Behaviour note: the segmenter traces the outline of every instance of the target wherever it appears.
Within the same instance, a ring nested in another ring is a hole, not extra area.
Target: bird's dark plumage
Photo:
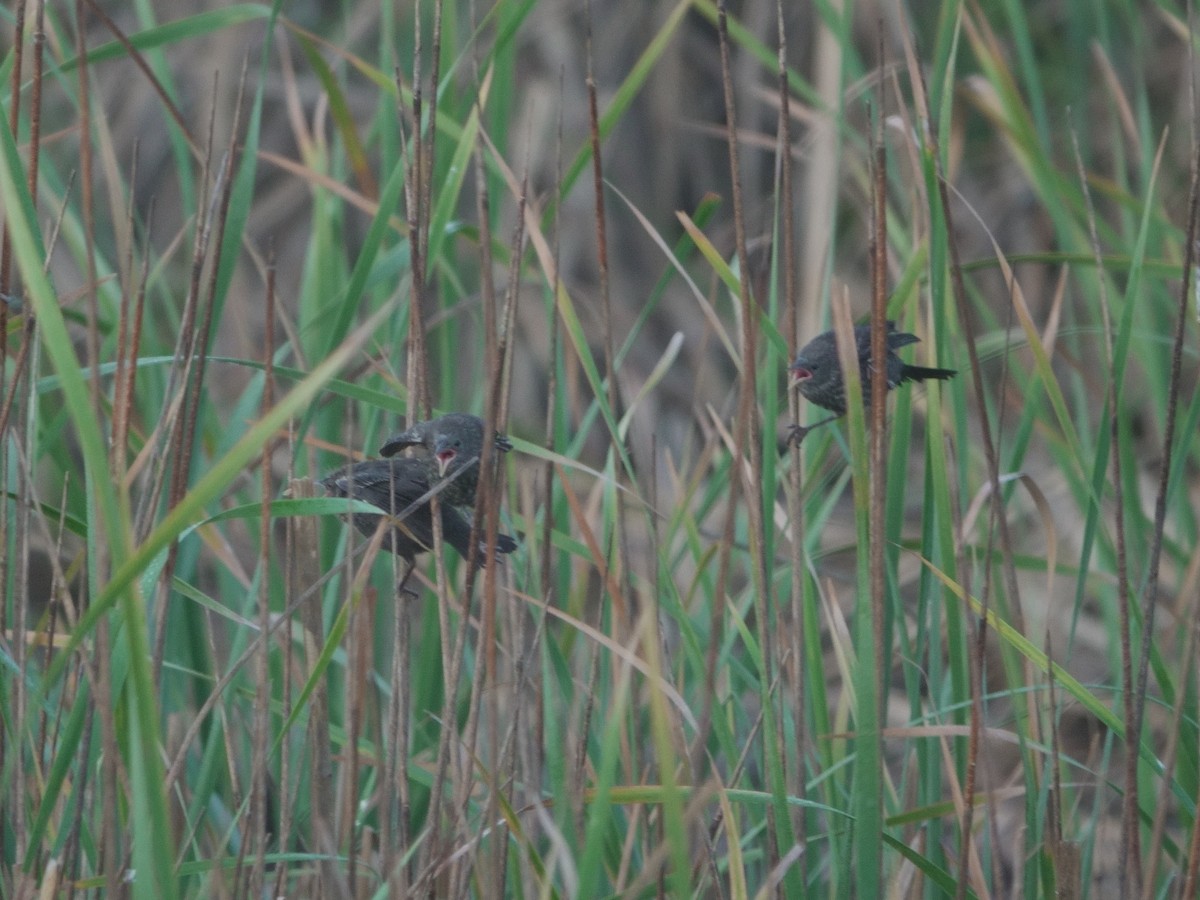
[[[398,520],[384,537],[382,546],[411,563],[417,554],[433,549],[433,535],[430,499],[421,500],[436,480],[431,481],[432,462],[426,459],[396,458],[388,460],[369,460],[348,465],[326,476],[321,483],[333,496],[362,499]],[[443,501],[439,503],[443,539],[465,559],[469,556],[471,522],[450,504]],[[352,522],[363,535],[373,536],[381,516],[365,513],[353,513]],[[498,554],[510,553],[517,548],[517,542],[508,535],[498,534],[496,546]],[[485,553],[479,552],[476,558],[482,562]]]
[[[818,335],[801,349],[789,369],[801,394],[815,404],[831,411],[840,416],[846,412],[845,385],[838,357],[835,334],[832,330]],[[927,379],[947,379],[956,374],[956,370],[915,366],[904,362],[894,351],[919,341],[915,335],[896,331],[894,321],[887,323],[887,386],[889,390],[909,381],[923,381]],[[859,364],[864,406],[870,406],[872,389],[871,332],[870,324],[861,324],[854,329]]]
[[[454,506],[474,506],[478,482],[479,460],[482,454],[484,437],[484,422],[477,416],[461,413],[450,413],[434,419],[417,423],[410,427],[389,437],[379,451],[383,457],[392,457],[409,447],[423,447],[434,461],[437,477],[451,479],[440,494],[442,502]],[[513,445],[504,434],[496,433],[493,440],[495,448],[506,453]]]

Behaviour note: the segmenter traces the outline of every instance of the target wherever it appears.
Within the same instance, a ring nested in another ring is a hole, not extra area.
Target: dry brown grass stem
[[[615,427],[621,418],[623,406],[616,366],[614,347],[607,217],[604,190],[604,173],[601,149],[601,129],[593,53],[593,21],[591,0],[585,0],[585,57],[589,136],[591,151],[597,274],[601,305],[601,341],[604,353],[606,401],[612,417],[610,440],[615,461],[625,455],[621,436]],[[619,639],[632,641],[639,626],[640,611],[637,594],[633,589],[633,560],[628,541],[628,507],[625,496],[626,476],[625,466],[614,464],[615,496],[615,515],[612,520],[611,546],[607,549],[612,563],[609,568],[610,575],[615,575],[619,589],[611,594],[614,635]],[[602,615],[602,608],[597,608],[597,616]],[[632,768],[638,765],[629,759]]]
[[[412,278],[410,289],[407,374],[409,399],[407,421],[411,424],[432,414],[433,405],[429,377],[423,302],[427,281],[427,258],[432,159],[429,146],[436,123],[431,120],[428,134],[423,127],[425,85],[422,67],[425,52],[421,15],[421,3],[414,5],[414,36],[411,121],[411,166],[405,185]],[[434,497],[431,501],[439,621],[442,646],[444,689],[444,722],[451,723],[457,689],[462,642],[465,638],[465,625],[460,631],[456,645],[451,643],[449,582],[443,557],[443,539],[439,509],[440,500]],[[440,734],[433,790],[430,835],[422,847],[418,870],[431,874],[448,853],[442,841],[443,817],[450,801],[443,793],[454,737],[451,728],[445,727]],[[423,888],[431,897],[435,884],[432,876],[418,875],[426,879]],[[439,74],[435,69],[430,76],[430,93],[436,95]],[[451,774],[452,785],[457,783],[456,775]]]
[[[778,660],[773,631],[774,605],[765,548],[762,479],[762,426],[757,401],[757,349],[758,307],[750,286],[751,268],[747,246],[744,197],[742,192],[738,129],[727,8],[724,0],[718,4],[718,28],[734,222],[735,245],[739,268],[739,298],[741,325],[741,361],[733,455],[730,470],[730,494],[725,537],[729,538],[737,496],[736,483],[743,478],[749,541],[749,554],[754,597],[755,622],[764,668],[761,681],[764,711],[772,704],[770,687],[774,682]],[[776,729],[774,715],[765,714],[766,735],[763,744],[763,771],[769,773],[771,756],[780,752],[781,732]],[[774,806],[768,812],[768,863],[774,865],[779,861],[779,850],[775,841]],[[724,575],[718,579],[718,591],[723,592],[731,548],[723,543],[721,554]],[[719,600],[713,604],[714,614],[724,606]],[[705,688],[714,686],[709,679]]]
[[[114,482],[119,484],[123,478],[126,459],[126,441],[130,411],[126,403],[132,398],[125,387],[136,365],[136,344],[131,346],[131,333],[130,308],[135,298],[141,294],[149,261],[149,253],[143,256],[139,283],[134,283],[133,239],[136,204],[135,191],[139,144],[136,140],[132,148],[129,179],[130,189],[127,213],[124,221],[126,234],[125,244],[126,252],[122,268],[122,284],[119,302],[113,393],[112,432],[109,449],[110,474]]]
[[[796,736],[794,762],[787,770],[789,794],[803,802],[806,798],[807,708],[803,680],[805,676],[804,609],[805,566],[804,557],[806,527],[803,506],[803,461],[800,443],[788,441],[789,474],[785,486],[788,520],[791,527],[790,554],[790,626],[787,630],[790,680],[786,683],[791,702],[791,715]],[[783,276],[781,307],[784,312],[784,336],[790,350],[799,347],[799,298],[797,294],[795,208],[791,122],[791,93],[788,81],[788,57],[783,0],[776,0],[778,50],[779,115],[776,157],[779,168],[779,208],[782,220],[782,245],[777,256]],[[803,807],[797,806],[793,813],[792,827],[800,848],[808,846]],[[785,388],[788,409],[791,422],[800,422],[800,394],[788,383]],[[802,852],[797,862],[800,880],[807,883],[808,855]]]
[[[195,225],[189,283],[175,346],[174,360],[169,370],[167,396],[170,401],[151,440],[165,441],[147,488],[142,492],[141,504],[135,518],[135,540],[149,533],[158,505],[162,483],[170,472],[167,507],[174,508],[186,487],[186,466],[182,455],[189,391],[198,345],[196,321],[202,298],[202,278],[214,227],[214,214],[210,203],[205,203],[206,214]],[[157,617],[152,655],[152,671],[154,680],[159,682],[165,648],[168,598],[177,555],[177,545],[172,545],[159,585],[160,612]],[[217,90],[214,76],[207,141],[203,158],[201,180],[205,198],[215,200],[216,191],[208,197],[212,158],[213,120],[215,116]],[[224,181],[225,173],[222,168],[216,177],[219,183]]]
[[[124,54],[136,65],[142,75],[155,92],[158,100],[171,117],[175,126],[186,141],[196,159],[203,159],[207,151],[202,151],[193,137],[182,112],[174,102],[169,91],[160,82],[150,65],[115,22],[95,0],[77,0],[77,21],[82,22],[82,4],[86,3],[92,13],[113,35],[122,46]],[[78,49],[78,63],[81,69],[87,67],[87,60],[82,43]]]
[[[1135,703],[1133,717],[1126,722],[1127,765],[1123,815],[1123,835],[1121,852],[1122,886],[1133,894],[1141,890],[1142,866],[1139,841],[1140,813],[1138,799],[1137,770],[1149,683],[1149,664],[1154,637],[1159,588],[1161,559],[1167,512],[1169,478],[1176,452],[1175,439],[1182,374],[1182,357],[1196,262],[1198,217],[1200,213],[1200,141],[1194,141],[1188,204],[1185,250],[1181,273],[1175,332],[1173,340],[1165,419],[1151,543],[1147,563],[1147,580],[1142,602],[1142,629],[1138,660],[1137,680],[1132,686]],[[1161,143],[1155,162],[1155,171],[1163,153]]]
[[[253,740],[251,832],[256,853],[249,884],[249,897],[261,896],[264,881],[269,823],[267,819],[268,780],[267,751],[270,740],[270,713],[271,689],[269,659],[270,641],[264,639],[256,658],[256,687],[257,691]],[[259,521],[259,629],[264,636],[270,632],[271,617],[268,575],[271,561],[271,520],[266,500],[274,495],[271,460],[275,442],[267,439],[262,448],[260,473],[264,502]],[[274,250],[268,250],[265,295],[263,357],[264,377],[260,409],[265,413],[274,405],[275,284],[276,274]]]
[[[887,364],[876,364],[871,367],[871,396],[879,399],[870,405],[869,462],[868,560],[870,589],[869,606],[874,656],[876,695],[873,717],[879,726],[883,725],[890,656],[884,644],[884,624],[886,601],[885,570],[886,529],[885,510],[887,493],[886,476],[886,455],[888,432],[887,407]],[[881,74],[876,83],[876,120],[870,136],[873,154],[872,181],[871,254],[872,305],[871,328],[871,359],[879,361],[887,359],[887,275],[888,255],[887,232],[887,160],[884,139],[884,122],[886,115],[886,59],[882,14],[877,21],[877,67]],[[858,739],[875,741],[881,752],[882,737],[878,730],[872,735],[859,735]],[[859,597],[858,616],[869,612]],[[882,878],[882,858],[878,862],[877,880]],[[881,812],[883,799],[881,795],[878,799]]]

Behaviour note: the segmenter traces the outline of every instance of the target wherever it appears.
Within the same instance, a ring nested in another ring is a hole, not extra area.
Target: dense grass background
[[[1196,158],[1193,39],[1183,4],[1103,3],[737,4],[724,24],[716,4],[505,0],[492,4],[13,4],[3,11],[5,128],[0,129],[0,397],[2,698],[0,896],[764,896],[1194,896],[1200,855],[1196,645],[1200,585],[1197,306],[1192,293]],[[516,451],[485,465],[480,527],[518,534],[523,546],[506,564],[470,573],[452,552],[423,559],[411,595],[396,593],[397,567],[338,518],[348,510],[309,482],[349,458],[370,457],[398,420],[435,411],[476,411],[515,439]],[[785,390],[785,364],[808,336],[885,310],[922,340],[907,358],[961,370],[953,382],[896,392],[882,424],[860,409],[788,451],[787,424],[819,417]]]

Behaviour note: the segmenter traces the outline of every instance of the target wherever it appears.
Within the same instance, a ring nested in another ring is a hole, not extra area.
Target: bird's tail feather
[[[904,364],[901,375],[901,381],[923,381],[927,379],[936,379],[943,380],[948,379],[957,374],[957,370],[941,368],[926,367]]]

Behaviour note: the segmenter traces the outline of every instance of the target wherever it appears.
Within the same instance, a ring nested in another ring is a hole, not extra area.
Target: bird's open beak
[[[446,471],[449,465],[457,454],[455,450],[443,450],[436,454],[439,473],[440,477],[445,477]]]
[[[794,365],[789,368],[794,384],[798,384],[811,378],[813,373],[809,369],[802,365]]]

